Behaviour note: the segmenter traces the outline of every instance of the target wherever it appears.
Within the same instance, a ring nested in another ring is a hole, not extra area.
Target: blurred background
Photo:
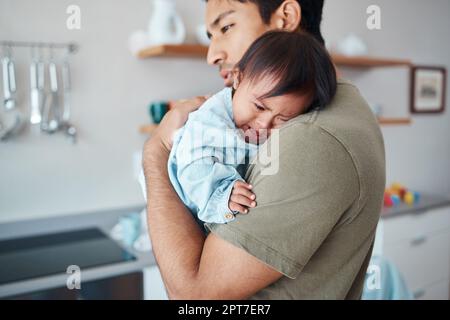
[[[146,237],[144,199],[138,183],[141,150],[154,121],[149,113],[149,104],[213,93],[220,90],[223,85],[216,68],[207,65],[204,58],[207,42],[197,34],[204,22],[204,2],[199,0],[174,1],[185,32],[174,30],[173,40],[183,43],[167,48],[143,39],[155,30],[155,10],[170,14],[152,0],[114,1],[0,0],[0,33],[2,66],[0,118],[0,246],[0,298],[37,299],[165,299],[165,292]],[[329,50],[333,53],[341,75],[356,84],[379,118],[386,145],[388,183],[372,268],[368,270],[365,299],[449,299],[450,270],[450,115],[441,97],[448,92],[449,84],[443,80],[444,71],[450,67],[449,18],[450,4],[448,0],[423,1],[419,0],[326,0],[322,28]],[[33,94],[56,97],[41,100],[41,123],[30,124]],[[34,61],[37,69],[44,65],[44,85],[33,92],[32,70]],[[367,10],[374,4],[380,9],[381,29],[370,30],[366,21],[378,11]],[[77,269],[66,269],[71,265],[79,266],[83,281],[81,289],[70,290],[66,283],[77,284]],[[58,90],[52,90],[51,63],[56,66]],[[71,110],[66,119],[62,115],[64,110]],[[5,79],[5,64],[9,72]]]

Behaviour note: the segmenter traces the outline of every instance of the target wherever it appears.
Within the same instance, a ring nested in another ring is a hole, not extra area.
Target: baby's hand
[[[254,201],[256,198],[255,194],[251,191],[252,186],[242,181],[237,181],[234,186],[231,194],[229,202],[229,206],[230,210],[246,214],[248,213],[248,208],[252,207],[256,207],[256,202]]]

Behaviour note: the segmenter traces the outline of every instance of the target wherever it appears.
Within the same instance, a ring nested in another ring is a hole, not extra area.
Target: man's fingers
[[[248,209],[241,205],[230,200],[229,207],[232,211],[239,212],[243,214],[247,214],[248,213]]]
[[[169,108],[172,109],[180,109],[180,108],[184,109],[188,112],[192,112],[196,110],[207,100],[206,97],[198,96],[198,97],[190,99],[184,99],[172,101],[169,101]]]
[[[256,202],[244,196],[240,195],[231,195],[230,200],[241,205],[248,207],[256,207]]]

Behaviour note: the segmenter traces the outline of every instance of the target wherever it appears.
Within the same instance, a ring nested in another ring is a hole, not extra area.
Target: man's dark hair
[[[300,26],[302,30],[311,34],[323,45],[325,44],[321,31],[322,11],[323,13],[324,0],[297,0],[297,1],[301,7],[302,16]],[[269,24],[272,16],[274,12],[278,9],[285,0],[233,0],[243,3],[249,2],[253,3],[257,5],[262,19],[265,24]]]
[[[257,81],[265,77],[271,78],[275,83],[273,88],[260,99],[289,94],[309,95],[313,98],[307,112],[314,108],[322,108],[328,105],[335,96],[337,88],[336,71],[331,58],[326,49],[312,36],[304,32],[296,33],[280,31],[272,31],[263,35],[253,43],[236,66],[240,72],[242,80]]]

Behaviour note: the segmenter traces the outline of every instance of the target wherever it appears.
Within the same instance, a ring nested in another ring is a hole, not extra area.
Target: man
[[[237,215],[235,221],[223,225],[207,224],[210,233],[205,235],[191,214],[178,198],[168,179],[167,163],[173,133],[184,124],[190,112],[196,109],[203,102],[202,98],[176,103],[144,148],[143,160],[148,202],[148,221],[154,254],[162,275],[169,297],[177,299],[360,299],[365,275],[371,253],[385,185],[385,163],[383,139],[375,118],[355,87],[341,79],[334,102],[322,110],[301,115],[279,131],[279,169],[276,174],[264,175],[265,165],[257,161],[248,169],[245,180],[253,186],[258,205],[250,210],[248,215]],[[300,30],[308,31],[323,43],[320,31],[323,0],[208,0],[206,6],[206,20],[211,43],[208,54],[208,63],[218,65],[226,86],[231,85],[231,69],[255,39],[267,31],[278,29],[293,32]]]

